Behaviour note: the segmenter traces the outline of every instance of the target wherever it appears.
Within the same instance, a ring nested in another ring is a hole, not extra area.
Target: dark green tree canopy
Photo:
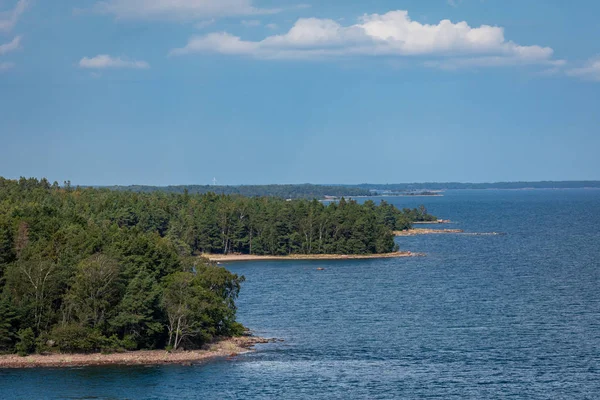
[[[56,348],[66,351],[93,351],[119,348],[196,347],[216,336],[237,334],[242,327],[235,321],[237,295],[244,279],[199,257],[203,253],[237,253],[262,255],[313,254],[365,254],[391,252],[395,247],[393,230],[409,228],[412,222],[430,218],[425,209],[400,210],[384,202],[378,205],[371,201],[362,204],[344,199],[326,205],[316,200],[287,200],[274,197],[245,197],[233,195],[152,192],[144,193],[73,187],[67,182],[61,187],[46,180],[29,179],[11,180],[0,178],[0,351],[13,351],[28,352],[33,346],[40,351]]]

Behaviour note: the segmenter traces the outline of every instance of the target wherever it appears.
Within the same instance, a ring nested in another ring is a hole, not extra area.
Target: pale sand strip
[[[355,255],[323,254],[298,254],[283,256],[255,255],[237,254],[229,254],[225,255],[219,254],[203,254],[202,256],[212,261],[221,262],[254,261],[294,260],[337,260],[360,259],[371,259],[394,258],[420,256],[424,255],[420,253],[415,253],[408,251],[401,251],[399,252],[377,254]]]
[[[418,229],[412,229],[401,231],[394,231],[395,236],[411,236],[429,234],[451,234],[462,233],[465,231],[458,229],[429,229],[422,228]]]
[[[250,351],[255,344],[271,342],[275,340],[248,336],[224,339],[212,344],[205,350],[168,352],[164,350],[144,350],[120,353],[104,354],[97,353],[91,354],[63,354],[31,355],[24,357],[16,355],[0,355],[0,369],[5,368],[64,367],[100,366],[105,365],[148,365],[171,364],[190,364],[217,358],[223,358],[232,357]]]

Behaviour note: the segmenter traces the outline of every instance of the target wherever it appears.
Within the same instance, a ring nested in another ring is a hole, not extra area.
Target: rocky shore
[[[234,357],[242,353],[253,351],[253,346],[260,343],[269,343],[277,340],[250,336],[223,339],[206,346],[206,349],[189,351],[168,352],[164,350],[144,350],[120,353],[104,354],[97,353],[93,354],[55,354],[31,355],[24,357],[16,355],[0,355],[0,368],[25,368],[48,367],[52,368],[115,365],[146,365],[179,364],[187,365],[217,358],[225,358]]]

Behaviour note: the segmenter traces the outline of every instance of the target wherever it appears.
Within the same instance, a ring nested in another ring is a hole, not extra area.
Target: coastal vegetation
[[[384,201],[378,205],[369,200],[363,204],[343,199],[326,205],[316,200],[287,200],[271,197],[251,198],[210,193],[199,195],[156,192],[150,193],[122,192],[105,189],[73,188],[67,181],[63,186],[36,179],[7,180],[0,177],[0,351],[24,354],[35,352],[87,352],[169,348],[198,348],[215,338],[242,334],[243,328],[236,320],[236,299],[244,279],[198,255],[205,253],[214,254],[284,255],[303,254],[377,254],[397,251],[393,231],[409,229],[414,221],[436,220],[424,207],[400,210]]]
[[[280,185],[227,185],[223,186],[209,185],[188,185],[166,186],[146,186],[142,185],[116,186],[105,187],[108,189],[120,191],[129,191],[145,193],[161,192],[183,194],[187,192],[189,194],[201,194],[212,193],[228,195],[238,195],[248,197],[266,196],[287,199],[323,199],[327,197],[358,197],[373,196],[374,194],[369,190],[357,187],[350,187],[335,185],[293,184],[284,184]]]

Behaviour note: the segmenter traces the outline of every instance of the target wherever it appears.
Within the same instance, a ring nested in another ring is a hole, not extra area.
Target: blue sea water
[[[426,257],[404,259],[235,263],[227,267],[247,277],[239,301],[239,320],[262,336],[282,338],[284,342],[260,345],[254,353],[195,366],[103,367],[64,369],[0,370],[0,399],[137,399],[334,398],[543,399],[600,399],[600,190],[582,190],[478,191],[447,191],[444,197],[386,198],[389,202],[405,208],[425,204],[432,213],[455,222],[443,227],[463,229],[467,232],[500,232],[506,235],[436,235],[396,238],[402,249],[427,253]]]

